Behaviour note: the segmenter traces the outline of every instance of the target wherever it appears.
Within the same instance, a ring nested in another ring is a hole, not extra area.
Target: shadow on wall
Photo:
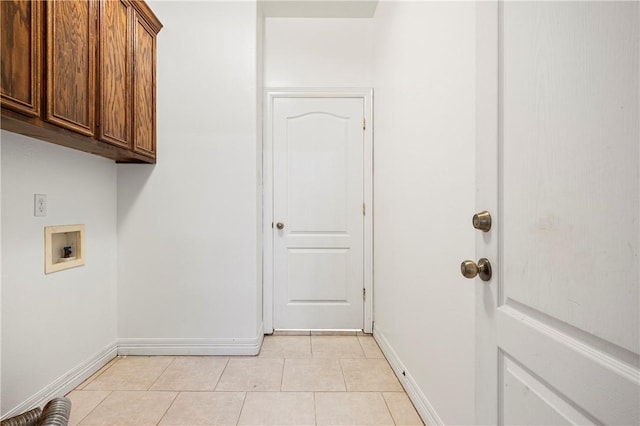
[[[139,197],[144,191],[144,189],[153,173],[156,166],[155,164],[118,164],[117,168],[118,184],[117,183],[119,196],[118,203],[118,217],[117,219],[119,223],[127,219],[129,213]],[[126,197],[121,196],[126,193]]]

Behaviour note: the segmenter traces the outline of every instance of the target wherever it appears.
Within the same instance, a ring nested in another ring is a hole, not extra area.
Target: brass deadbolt
[[[472,221],[473,227],[484,232],[488,232],[491,228],[491,214],[487,211],[483,211],[478,213],[474,214]]]
[[[469,278],[474,278],[479,275],[480,279],[484,281],[488,281],[491,279],[492,273],[491,265],[488,259],[484,258],[479,259],[477,264],[471,260],[466,260],[462,262],[461,267],[461,272],[464,277]]]

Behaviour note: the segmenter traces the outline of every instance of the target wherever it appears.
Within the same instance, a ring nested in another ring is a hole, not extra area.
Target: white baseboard
[[[390,345],[383,334],[378,329],[374,328],[373,334],[374,338],[378,344],[405,390],[425,424],[432,426],[440,425],[444,425],[444,423],[411,375]]]
[[[61,376],[53,382],[17,406],[5,413],[0,420],[8,418],[19,414],[37,407],[41,407],[54,397],[63,396],[70,392],[118,355],[116,342],[113,342],[86,360],[70,370]]]
[[[202,339],[160,339],[156,338],[136,339],[119,339],[63,375],[37,393],[3,415],[0,420],[8,418],[43,405],[52,398],[65,395],[70,392],[114,358],[119,355],[243,355],[258,355],[265,335],[261,326],[258,335],[252,338]]]
[[[216,338],[212,339],[196,338],[189,339],[181,338],[124,338],[118,340],[118,355],[141,355],[145,356],[162,355],[173,355],[177,356],[192,355],[219,355],[223,356],[228,355],[238,355],[253,356],[259,353],[262,343],[264,335],[261,327],[258,335],[253,338]]]

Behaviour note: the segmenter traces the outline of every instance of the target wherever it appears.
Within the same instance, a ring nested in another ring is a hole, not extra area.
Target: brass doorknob
[[[491,279],[492,273],[491,265],[488,259],[484,258],[479,259],[477,264],[471,260],[466,260],[462,262],[461,267],[461,272],[464,277],[469,278],[475,278],[478,274],[481,280],[485,281],[489,281]]]
[[[474,214],[472,221],[473,227],[484,232],[488,232],[491,228],[491,214],[487,211],[483,211],[478,213]]]
[[[282,230],[284,228],[284,224],[280,222],[279,221],[276,225],[277,229]]]

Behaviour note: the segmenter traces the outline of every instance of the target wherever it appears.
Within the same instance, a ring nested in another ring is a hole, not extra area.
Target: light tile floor
[[[370,425],[422,425],[420,418],[373,338],[369,336],[313,336],[266,336],[260,353],[257,357],[173,356],[140,357],[134,356],[116,358],[69,394],[72,404],[71,425]]]

